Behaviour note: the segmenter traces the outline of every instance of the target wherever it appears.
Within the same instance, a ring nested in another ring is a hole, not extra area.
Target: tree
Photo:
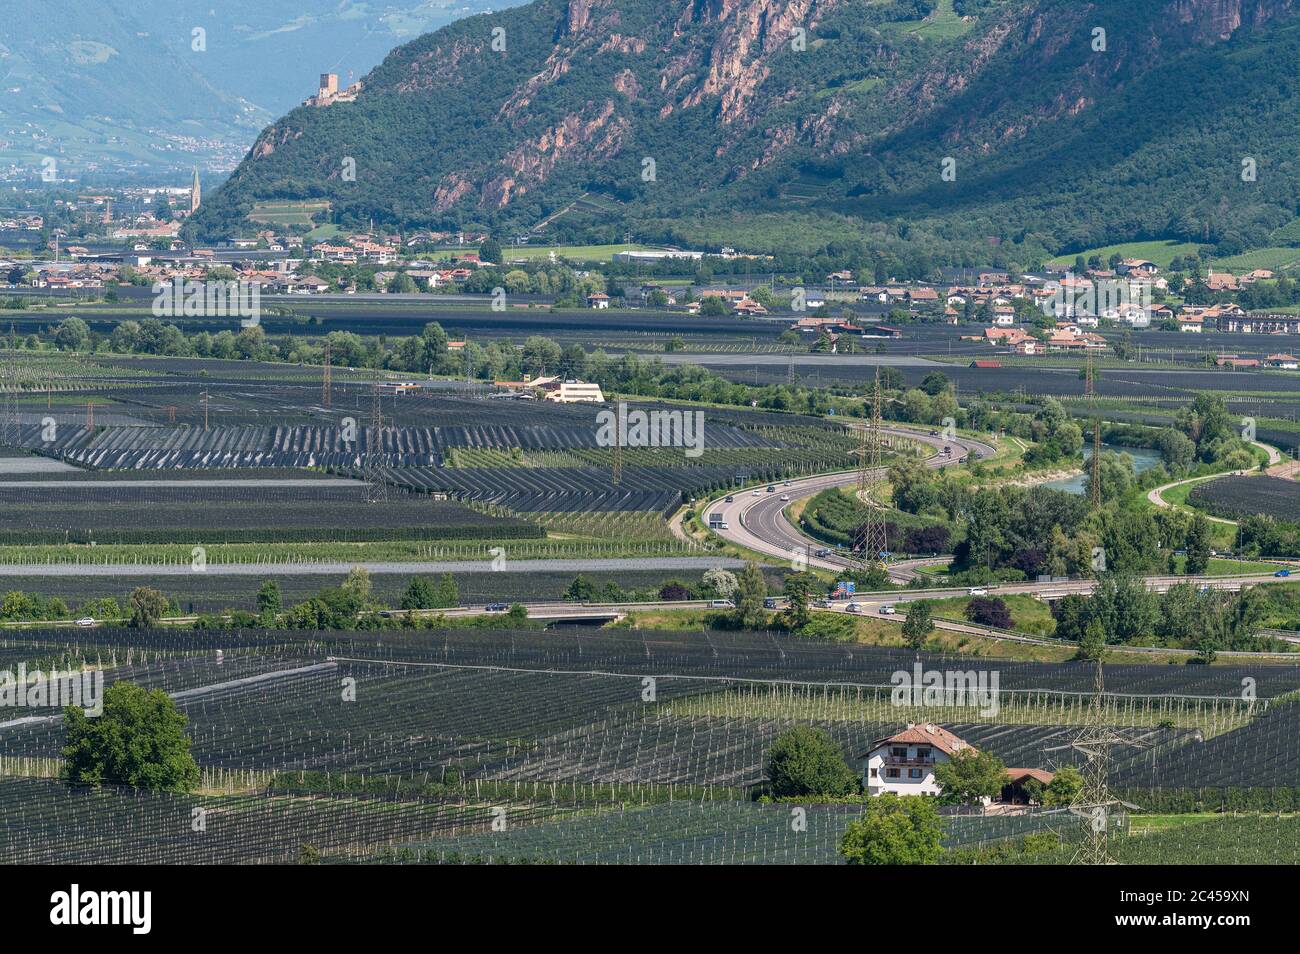
[[[590,602],[596,597],[595,586],[592,581],[580,573],[573,580],[564,595],[564,600],[575,602]]]
[[[356,604],[359,609],[370,601],[372,586],[370,572],[365,567],[354,566],[349,571],[342,587],[345,592]]]
[[[825,730],[804,726],[799,726],[781,733],[773,740],[768,756],[766,768],[771,794],[783,798],[811,795],[840,797],[859,791],[859,781],[855,772],[848,766],[841,749]]]
[[[117,681],[104,692],[102,713],[97,717],[88,717],[82,709],[72,706],[64,710],[66,738],[62,753],[65,760],[64,777],[71,783],[99,786],[104,783],[121,784],[167,792],[190,792],[197,786],[201,774],[190,750],[190,740],[184,732],[188,719],[162,689],[146,690],[129,682]]]
[[[80,351],[85,349],[90,339],[89,328],[83,320],[75,316],[70,316],[58,324],[54,339],[57,346],[62,350]]]
[[[702,581],[705,586],[711,589],[721,598],[730,599],[737,589],[738,581],[734,574],[722,568],[711,568],[703,574]]]
[[[1093,619],[1087,623],[1082,636],[1078,641],[1078,647],[1075,659],[1085,661],[1096,661],[1104,658],[1107,642],[1106,632],[1100,620]]]
[[[764,604],[767,594],[767,585],[761,569],[753,561],[745,564],[737,583],[735,592],[736,612],[736,622],[743,628],[757,628],[765,623],[767,618]]]
[[[919,651],[924,645],[927,639],[934,628],[931,618],[931,613],[928,601],[922,600],[916,600],[909,604],[906,616],[902,628],[902,635],[909,648]]]
[[[839,851],[849,864],[870,865],[912,865],[937,863],[942,853],[942,822],[932,799],[921,796],[898,796],[892,793],[886,793],[869,801],[861,818],[849,823],[842,838]]]
[[[272,578],[263,582],[257,594],[256,598],[258,613],[264,625],[273,626],[277,616],[282,609],[282,600],[280,588],[278,582]]]
[[[785,615],[789,629],[796,630],[808,623],[810,616],[810,604],[812,595],[821,585],[817,577],[810,572],[801,572],[788,575],[783,582],[783,592],[788,601]]]
[[[128,626],[144,628],[155,626],[168,609],[169,605],[167,598],[158,590],[147,587],[136,587],[129,596],[131,615]]]
[[[427,577],[417,576],[410,580],[401,600],[400,608],[404,610],[423,610],[435,608],[437,602],[434,587]]]
[[[950,805],[961,804],[972,805],[981,803],[983,799],[999,797],[1006,780],[1006,766],[992,753],[969,747],[956,751],[946,762],[937,764],[934,771],[935,779],[941,790],[940,803]]]
[[[996,597],[975,597],[970,599],[965,609],[964,614],[968,620],[976,624],[1002,629],[1011,629],[1013,621],[1010,611],[1003,599]]]
[[[1052,781],[1044,788],[1040,802],[1045,807],[1067,806],[1073,803],[1082,789],[1084,780],[1080,771],[1076,767],[1068,765],[1062,767],[1056,772]]]
[[[1210,543],[1211,535],[1209,523],[1204,514],[1197,513],[1193,518],[1187,534],[1185,573],[1189,575],[1201,575],[1207,572],[1210,562]]]
[[[502,250],[498,241],[492,238],[487,238],[481,243],[479,251],[480,261],[499,265],[502,261]]]

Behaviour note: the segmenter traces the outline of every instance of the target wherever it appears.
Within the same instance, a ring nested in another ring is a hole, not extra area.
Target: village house
[[[942,790],[935,779],[935,768],[949,761],[961,751],[979,751],[953,733],[933,723],[918,724],[909,723],[903,731],[876,741],[859,758],[863,763],[863,789],[870,797],[886,794],[938,797]],[[1031,778],[1045,785],[1051,783],[1055,774],[1044,770],[1029,768],[1008,768],[1000,800],[1008,804],[1029,804],[1026,786]]]

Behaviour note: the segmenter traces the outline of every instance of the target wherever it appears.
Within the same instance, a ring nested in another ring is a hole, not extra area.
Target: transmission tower
[[[1090,491],[1091,503],[1094,510],[1101,507],[1101,479],[1100,475],[1101,449],[1101,422],[1099,417],[1094,419],[1093,440],[1092,454],[1090,464],[1090,474],[1091,484]]]
[[[1069,810],[1083,819],[1085,824],[1084,837],[1072,860],[1073,864],[1102,865],[1115,863],[1109,849],[1109,841],[1114,827],[1121,823],[1125,811],[1140,808],[1112,796],[1109,789],[1110,751],[1115,745],[1142,746],[1146,743],[1117,732],[1108,723],[1102,661],[1097,660],[1094,690],[1083,725],[1069,745],[1060,747],[1076,751],[1084,757],[1080,767],[1083,783]]]
[[[0,376],[0,387],[3,391],[3,417],[0,421],[0,444],[13,445],[19,442],[21,433],[17,399],[19,384],[17,362],[7,360]]]
[[[332,389],[331,344],[328,339],[324,342],[323,349],[322,405],[326,409],[331,408],[332,400]]]
[[[1091,349],[1085,349],[1085,373],[1084,396],[1091,402],[1095,396],[1095,372],[1093,360],[1093,355]]]
[[[615,419],[614,438],[612,450],[612,462],[611,485],[620,486],[622,478],[622,432],[623,426],[621,401],[615,403]]]
[[[370,428],[363,460],[363,477],[365,485],[365,498],[367,503],[385,502],[388,498],[388,485],[379,474],[379,456],[382,449],[382,397],[379,366],[382,361],[382,355],[375,367],[372,384],[371,417]]]
[[[878,500],[882,462],[881,430],[883,394],[879,374],[877,369],[872,401],[871,417],[869,423],[861,429],[859,437],[857,495],[866,507],[865,519],[855,535],[853,547],[856,568],[864,572],[884,568],[884,554],[889,551],[884,511]]]

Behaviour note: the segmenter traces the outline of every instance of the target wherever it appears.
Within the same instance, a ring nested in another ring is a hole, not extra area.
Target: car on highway
[[[855,602],[849,602],[845,608],[846,612],[853,613],[859,613],[862,609],[862,605]]]
[[[504,612],[508,611],[510,607],[509,603],[503,602],[497,602],[495,603],[487,604],[485,608],[487,612]]]
[[[757,490],[754,490],[751,495],[756,497],[761,496],[761,492]]]
[[[1275,572],[1272,576],[1282,578],[1288,577],[1292,574],[1289,569],[1282,569]]]
[[[813,605],[818,608],[829,608],[832,606],[831,601],[824,599],[815,600]]]
[[[76,620],[76,625],[82,627],[92,627],[96,625],[96,620],[90,617],[86,617]]]
[[[733,601],[725,599],[710,600],[709,607],[716,609],[735,608],[735,605]]]
[[[726,495],[724,502],[727,503],[734,503],[734,495]]]
[[[820,548],[813,553],[817,557],[828,557],[832,555],[832,550],[828,548]]]
[[[890,604],[882,605],[879,610],[879,615],[896,615],[897,611],[894,605]]]
[[[968,596],[974,597],[979,596],[988,596],[988,589],[981,587],[972,587],[968,589]]]
[[[764,609],[775,609],[779,607],[779,599],[774,597],[768,597],[764,599]]]
[[[776,489],[775,485],[770,485],[766,488],[766,492],[770,494],[775,493]]]
[[[789,480],[787,480],[783,482],[783,486],[788,487],[792,484]]]
[[[780,497],[780,501],[784,502],[788,502],[791,500],[790,495],[786,494],[782,494]]]

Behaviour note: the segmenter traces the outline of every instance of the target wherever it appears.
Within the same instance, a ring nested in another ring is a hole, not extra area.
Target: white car
[[[756,497],[761,496],[761,492],[757,490],[756,490],[752,492],[752,496]]]
[[[849,602],[845,608],[846,612],[851,613],[859,613],[862,608],[861,604],[854,602]]]
[[[897,611],[894,605],[882,605],[879,610],[879,615],[896,615]]]
[[[96,625],[96,621],[90,617],[87,617],[76,620],[76,625],[83,627],[92,627]]]
[[[791,498],[788,494],[783,494],[779,497],[781,502],[789,502]]]
[[[989,591],[985,588],[979,587],[970,587],[967,594],[972,597],[979,596],[987,596]]]

